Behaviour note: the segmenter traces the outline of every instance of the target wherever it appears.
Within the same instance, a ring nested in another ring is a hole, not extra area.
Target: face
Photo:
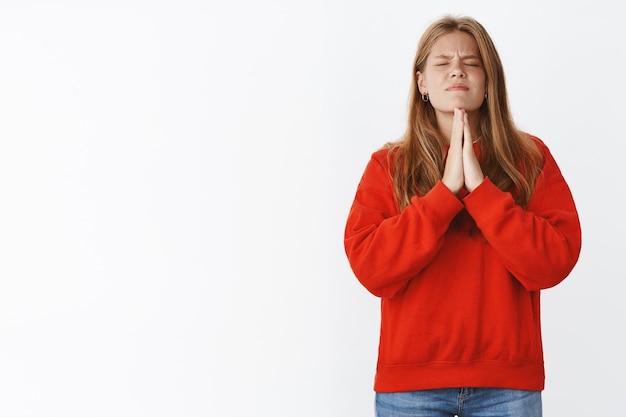
[[[486,91],[486,76],[477,44],[472,36],[464,32],[456,31],[441,36],[434,44],[428,57],[423,71],[417,73],[418,77],[418,87],[421,94],[428,94],[430,103],[434,108],[438,118],[452,112],[456,108],[465,109],[469,114],[479,109],[483,102]]]

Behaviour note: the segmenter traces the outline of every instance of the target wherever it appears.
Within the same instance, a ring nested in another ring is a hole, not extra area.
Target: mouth
[[[446,91],[468,91],[469,89],[466,85],[462,84],[453,84],[446,89]]]

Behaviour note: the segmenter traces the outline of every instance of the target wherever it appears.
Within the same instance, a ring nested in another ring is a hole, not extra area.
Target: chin
[[[481,108],[482,102],[477,105],[476,103],[469,103],[465,101],[462,102],[454,103],[452,103],[449,108],[449,111],[453,111],[455,107],[456,108],[464,109],[467,112],[471,112],[476,111]]]

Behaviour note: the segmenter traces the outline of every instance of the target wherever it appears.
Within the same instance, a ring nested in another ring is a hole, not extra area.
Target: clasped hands
[[[449,149],[445,165],[442,181],[452,193],[457,194],[463,187],[469,192],[473,191],[484,179],[483,173],[473,148],[473,142],[470,130],[468,115],[464,110],[456,108],[454,110]]]

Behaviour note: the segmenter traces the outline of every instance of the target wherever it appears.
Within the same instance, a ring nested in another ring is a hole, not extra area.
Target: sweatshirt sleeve
[[[441,247],[446,230],[457,213],[463,209],[461,201],[440,182],[433,187],[429,193],[422,197],[413,197],[409,206],[400,213],[388,166],[386,151],[379,151],[371,157],[358,186],[355,197],[347,219],[344,238],[344,246],[350,265],[358,280],[373,294],[380,297],[391,297],[401,291],[415,275],[431,261]]]
[[[536,185],[534,194],[526,210],[515,203],[511,194],[500,190],[487,178],[471,193],[464,198],[465,207],[475,221],[485,238],[499,256],[504,265],[523,286],[530,291],[542,290],[556,285],[568,276],[577,262],[581,249],[581,230],[578,213],[571,192],[552,155],[542,142],[536,140],[544,156],[544,164]]]

